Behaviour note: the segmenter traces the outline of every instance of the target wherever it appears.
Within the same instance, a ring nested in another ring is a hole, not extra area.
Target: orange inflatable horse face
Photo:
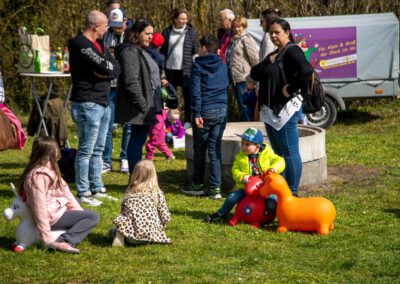
[[[264,185],[260,188],[260,195],[264,196],[265,197],[270,195],[271,194],[275,194],[280,191],[284,188],[289,188],[287,183],[285,179],[279,174],[275,173],[270,173],[265,177],[265,181]]]

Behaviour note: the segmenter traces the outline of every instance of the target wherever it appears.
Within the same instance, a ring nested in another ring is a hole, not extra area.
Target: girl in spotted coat
[[[150,160],[141,160],[135,167],[131,175],[130,183],[126,189],[124,198],[121,207],[121,213],[113,222],[117,229],[113,231],[114,238],[112,246],[123,246],[126,242],[132,244],[161,243],[171,243],[171,240],[166,236],[165,231],[166,223],[170,221],[171,217],[166,202],[165,197],[158,184],[156,172],[154,165]]]

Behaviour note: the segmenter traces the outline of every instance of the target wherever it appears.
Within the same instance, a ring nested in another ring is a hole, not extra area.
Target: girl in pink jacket
[[[79,253],[79,251],[75,246],[85,238],[89,233],[99,222],[99,217],[96,212],[82,209],[72,194],[67,184],[62,178],[57,162],[61,157],[60,151],[56,142],[52,137],[39,137],[33,143],[31,156],[28,164],[20,178],[19,189],[19,193],[27,204],[33,214],[34,220],[43,244],[49,248],[72,253]],[[52,230],[65,230],[66,232],[53,241],[51,233]]]

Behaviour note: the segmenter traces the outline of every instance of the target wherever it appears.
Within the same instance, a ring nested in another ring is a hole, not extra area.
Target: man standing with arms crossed
[[[71,109],[72,117],[77,126],[78,138],[78,149],[75,164],[75,179],[79,201],[92,206],[99,206],[102,202],[96,198],[111,198],[107,194],[106,190],[102,181],[101,173],[102,169],[102,155],[104,150],[106,137],[110,116],[109,101],[108,97],[110,90],[110,81],[118,76],[120,72],[120,67],[118,63],[103,44],[102,39],[104,34],[107,30],[107,18],[102,12],[94,10],[86,16],[84,32],[69,41],[69,47],[71,74],[73,85],[71,96],[72,105]]]

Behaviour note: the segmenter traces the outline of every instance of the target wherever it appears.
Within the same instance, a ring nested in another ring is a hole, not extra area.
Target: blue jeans
[[[224,202],[222,206],[218,211],[219,215],[223,217],[227,215],[232,209],[235,205],[239,203],[246,195],[245,191],[243,189],[239,189],[239,190],[233,192],[228,195]],[[274,212],[276,211],[276,207],[277,197],[273,194],[272,194],[267,198],[265,199],[266,209],[269,212]]]
[[[123,132],[121,140],[121,146],[120,159],[128,159],[127,156],[127,151],[130,138],[131,134],[131,125],[130,123],[126,123],[124,124],[123,125]]]
[[[270,142],[272,148],[276,154],[283,157],[285,161],[286,165],[284,172],[282,174],[285,178],[293,194],[297,195],[302,171],[302,162],[299,149],[299,140],[298,121],[302,112],[299,111],[294,114],[284,126],[278,131],[269,125],[265,124],[267,133],[269,138]]]
[[[109,100],[110,116],[107,134],[106,137],[106,141],[105,148],[103,154],[103,162],[109,165],[110,166],[112,166],[112,158],[113,144],[113,140],[112,133],[115,116],[115,105],[117,94],[117,88],[111,88],[109,95]]]
[[[225,129],[227,118],[227,108],[220,108],[201,112],[204,128],[197,128],[197,127],[194,121],[192,122],[193,128],[193,135],[194,143],[193,147],[194,153],[194,158],[193,183],[198,184],[202,184],[204,179],[206,156],[206,152],[208,147],[208,155],[210,162],[210,174],[209,187],[221,187],[221,144],[223,133]]]
[[[82,196],[86,192],[90,191],[94,193],[98,192],[104,186],[102,180],[101,171],[102,173],[102,155],[104,150],[108,124],[110,117],[110,110],[109,108],[93,102],[73,102],[71,110],[72,118],[77,126],[78,140],[78,145],[77,154],[75,162],[75,178],[78,196]]]
[[[240,114],[240,121],[248,121],[250,120],[247,114],[247,107],[243,102],[243,95],[246,90],[246,87],[247,83],[245,82],[240,82],[233,85],[234,94],[236,99],[238,103]]]
[[[129,170],[131,174],[135,166],[142,158],[142,153],[143,147],[147,139],[149,130],[150,129],[150,125],[132,125],[131,123],[131,133],[129,141],[127,151],[128,149],[127,155],[129,166]]]

